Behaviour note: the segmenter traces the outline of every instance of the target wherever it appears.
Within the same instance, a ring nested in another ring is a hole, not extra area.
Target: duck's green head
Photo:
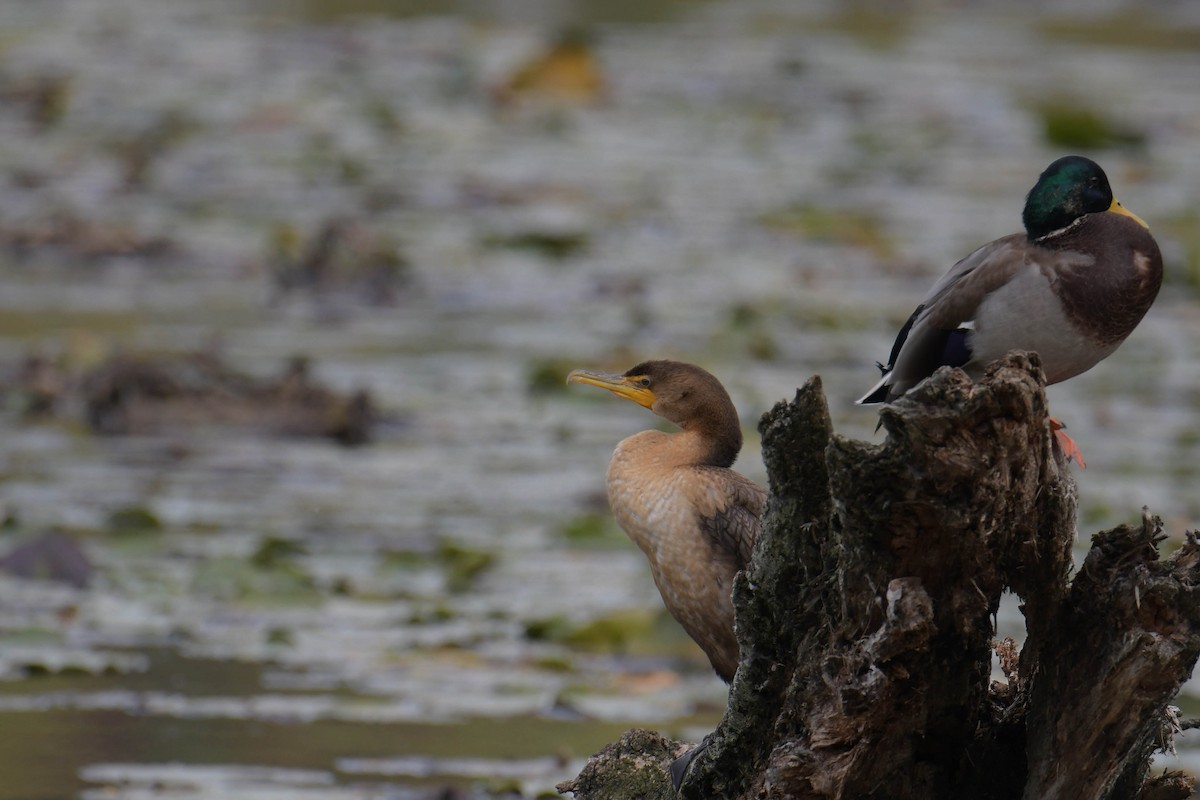
[[[1035,240],[1066,227],[1086,214],[1111,211],[1129,216],[1146,226],[1145,222],[1122,206],[1114,197],[1106,175],[1098,164],[1083,156],[1065,156],[1051,163],[1041,175],[1027,197],[1023,213],[1023,222],[1029,238]]]

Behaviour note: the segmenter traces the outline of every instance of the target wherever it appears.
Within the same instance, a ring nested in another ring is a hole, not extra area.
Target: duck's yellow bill
[[[1145,228],[1149,229],[1148,224],[1141,218],[1126,208],[1114,197],[1111,205],[1108,211],[1121,214],[1132,218]]]

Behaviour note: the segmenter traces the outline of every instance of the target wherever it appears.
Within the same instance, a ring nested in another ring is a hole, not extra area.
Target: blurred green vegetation
[[[438,546],[436,557],[443,566],[448,586],[452,592],[466,591],[480,575],[493,567],[496,562],[496,554],[491,552],[469,547],[455,542],[443,541]]]
[[[1049,145],[1069,149],[1096,150],[1121,146],[1141,146],[1147,141],[1144,133],[1118,121],[1099,110],[1072,99],[1060,96],[1041,100],[1034,109],[1041,122],[1044,138]]]
[[[1144,13],[1141,9],[1126,9],[1115,13],[1079,14],[1068,16],[1052,15],[1046,18],[1032,20],[1032,26],[1051,44],[1065,42],[1082,43],[1112,47],[1157,50],[1200,50],[1200,26],[1173,24],[1153,14]]]
[[[895,244],[887,232],[884,221],[874,213],[862,209],[826,207],[810,202],[803,202],[766,213],[759,220],[762,225],[770,230],[792,234],[809,242],[818,242],[866,249],[880,259],[893,258],[896,253]]]
[[[535,360],[526,366],[526,375],[525,380],[528,392],[535,395],[548,394],[557,394],[565,392],[567,387],[566,380],[567,375],[574,369],[578,367],[578,361],[569,358],[557,357],[549,357]]]
[[[141,506],[132,506],[114,510],[109,514],[106,523],[109,534],[118,535],[141,535],[157,533],[163,531],[163,525],[158,516],[149,509]]]

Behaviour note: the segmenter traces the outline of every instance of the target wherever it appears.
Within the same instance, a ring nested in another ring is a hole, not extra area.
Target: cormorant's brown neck
[[[718,405],[705,410],[708,412],[681,425],[686,432],[694,437],[698,465],[712,466],[728,468],[735,462],[743,443],[743,437],[736,411],[731,404],[727,409]]]

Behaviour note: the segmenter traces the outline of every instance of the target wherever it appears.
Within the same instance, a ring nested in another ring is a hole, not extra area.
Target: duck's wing
[[[881,379],[858,403],[865,404],[888,402],[900,396],[942,366],[962,366],[971,358],[966,338],[976,313],[987,296],[1010,281],[1020,270],[1028,265],[1036,246],[1023,234],[1013,234],[983,246],[958,262],[936,283],[899,332]]]
[[[701,469],[699,485],[703,488],[703,496],[697,504],[698,525],[704,538],[712,547],[718,557],[728,557],[733,563],[735,570],[744,568],[749,562],[757,536],[767,495],[766,490],[738,473],[728,469],[715,467]]]

